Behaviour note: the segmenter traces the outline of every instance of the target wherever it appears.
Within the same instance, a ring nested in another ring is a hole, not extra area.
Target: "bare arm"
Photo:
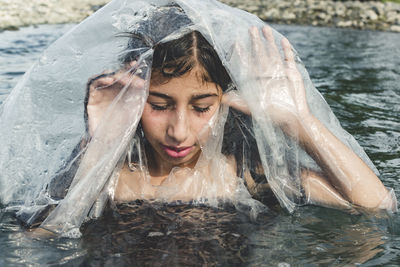
[[[370,209],[381,209],[396,210],[396,201],[369,167],[348,147],[337,138],[310,112],[306,97],[304,83],[296,65],[292,48],[287,39],[283,38],[281,43],[284,53],[284,61],[281,58],[273,36],[271,28],[265,26],[262,30],[263,36],[260,35],[259,29],[255,27],[249,29],[252,43],[251,56],[256,66],[253,72],[255,81],[259,76],[264,84],[259,85],[266,91],[261,97],[264,102],[265,111],[274,124],[278,126],[289,136],[297,140],[322,169],[322,174],[307,172],[302,172],[302,183],[310,202],[319,203],[326,206],[346,207],[352,204]],[[224,102],[241,111],[250,114],[249,108],[240,99],[238,95],[231,93],[222,98]]]
[[[393,201],[384,201],[391,197],[388,192],[380,180],[368,166],[348,147],[338,139],[317,119],[311,115],[303,120],[302,126],[299,131],[299,140],[305,149],[313,158],[324,171],[325,179],[348,201],[353,204],[367,208],[376,209],[376,208],[391,209],[395,209]],[[318,196],[320,192],[315,192],[310,188],[311,196]]]
[[[303,170],[301,174],[301,179],[302,185],[304,189],[306,198],[308,203],[315,203],[324,206],[342,209],[352,209],[352,205],[339,194],[335,188],[320,174],[315,172]]]

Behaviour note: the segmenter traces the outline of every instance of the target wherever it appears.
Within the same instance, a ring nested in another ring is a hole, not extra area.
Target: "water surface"
[[[0,213],[0,266],[43,265],[124,265],[181,266],[194,265],[221,266],[260,265],[281,266],[354,265],[359,264],[363,266],[396,265],[400,263],[400,216],[357,216],[334,210],[310,206],[301,208],[293,216],[282,212],[272,212],[260,215],[256,221],[251,221],[247,215],[239,213],[231,207],[220,209],[179,205],[151,205],[146,202],[136,202],[119,206],[119,212],[109,209],[103,218],[95,222],[84,225],[82,239],[33,240],[9,213]],[[392,187],[400,197],[400,68],[400,34],[379,32],[295,26],[275,25],[294,44],[305,64],[316,87],[321,91],[346,130],[353,134],[364,148],[381,173],[381,178],[386,186]],[[49,44],[73,26],[71,25],[44,26],[24,28],[19,31],[0,33],[0,105],[30,65]]]

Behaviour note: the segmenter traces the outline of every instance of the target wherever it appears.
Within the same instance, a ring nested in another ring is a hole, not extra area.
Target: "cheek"
[[[190,125],[191,126],[190,128],[194,131],[192,132],[198,133],[202,131],[206,126],[207,128],[208,123],[210,120],[212,116],[204,115],[198,116],[197,114],[193,114],[189,119]]]
[[[197,137],[203,137],[208,136],[209,130],[208,124],[216,112],[217,108],[210,112],[200,114],[198,113],[193,113],[190,118],[189,120],[191,125],[191,128]]]
[[[166,127],[166,123],[168,119],[164,113],[162,112],[157,112],[153,110],[150,106],[146,104],[143,111],[141,119],[141,121],[144,132],[146,136],[156,136],[162,134],[165,127]]]

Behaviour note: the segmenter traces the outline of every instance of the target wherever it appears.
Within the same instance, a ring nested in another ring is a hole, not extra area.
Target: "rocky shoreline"
[[[78,23],[93,13],[111,0],[28,0],[0,0],[0,30],[16,30],[20,27],[42,24],[55,24]]]
[[[221,2],[246,10],[258,16],[262,19],[268,22],[290,24],[298,24],[320,26],[326,26],[400,32],[400,4],[389,2],[383,3],[379,1],[340,1],[328,0],[324,1],[318,0],[290,0],[286,1],[278,0],[221,0]],[[45,24],[78,23],[104,5],[110,1],[108,0],[0,0],[0,30],[16,30],[20,27],[31,25]]]
[[[387,31],[400,32],[400,4],[391,2],[369,1],[337,1],[329,0],[325,1],[317,0],[294,0],[290,1],[272,0],[242,0],[221,0],[225,3],[242,9],[255,14],[265,21],[269,22],[289,24],[298,24],[320,26],[329,26],[334,27],[363,29]]]

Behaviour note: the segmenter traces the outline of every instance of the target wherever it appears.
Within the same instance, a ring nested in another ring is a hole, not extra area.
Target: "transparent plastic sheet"
[[[56,206],[40,226],[55,233],[71,236],[79,235],[79,227],[85,220],[98,217],[108,199],[113,199],[118,178],[126,169],[126,161],[134,162],[130,169],[139,171],[142,183],[149,182],[146,149],[138,126],[148,94],[152,68],[153,46],[179,38],[192,31],[199,31],[214,48],[232,80],[231,89],[232,101],[244,109],[237,111],[224,104],[197,136],[202,152],[194,168],[174,168],[152,198],[161,201],[183,201],[218,206],[221,201],[231,201],[240,209],[249,211],[253,217],[266,206],[252,198],[249,188],[251,181],[244,179],[246,173],[259,177],[256,182],[269,187],[283,207],[292,212],[298,204],[311,203],[301,185],[301,171],[305,169],[318,172],[320,168],[296,142],[296,133],[291,138],[272,122],[275,118],[269,113],[269,107],[275,103],[284,103],[288,113],[295,113],[297,107],[287,89],[288,83],[286,75],[280,66],[283,56],[280,33],[273,31],[278,57],[260,56],[260,51],[271,51],[275,47],[262,38],[258,45],[248,31],[253,26],[260,29],[266,24],[249,13],[232,8],[215,1],[132,1],[114,0],[73,29],[47,49],[41,58],[24,77],[7,99],[0,115],[0,170],[0,192],[1,202],[18,211],[28,224],[43,210],[51,205]],[[323,98],[314,87],[300,59],[295,52],[296,66],[304,83],[307,99],[311,112],[338,138],[347,145],[378,174],[368,157],[352,136],[342,129],[338,121]],[[117,74],[115,84],[120,86],[119,92],[107,108],[91,137],[85,132],[84,105],[88,81]],[[133,192],[125,199],[148,198],[144,192]],[[66,194],[55,198],[52,189],[58,187]],[[142,41],[126,36],[133,32],[145,37]],[[130,53],[139,55],[132,64]],[[392,193],[385,201],[396,199]]]

